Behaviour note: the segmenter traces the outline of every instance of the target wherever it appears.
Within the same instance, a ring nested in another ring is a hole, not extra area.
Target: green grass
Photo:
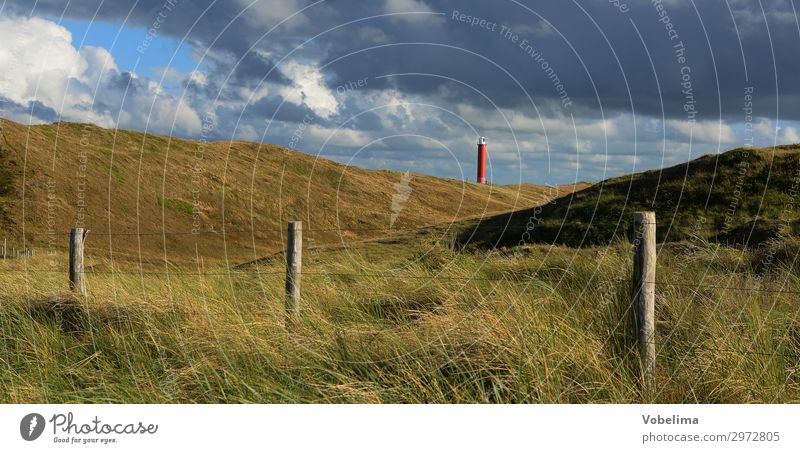
[[[636,211],[655,211],[659,222],[658,235],[660,241],[679,241],[699,238],[723,243],[756,245],[775,236],[786,226],[796,233],[800,228],[800,201],[797,197],[800,187],[800,150],[797,145],[787,145],[771,149],[737,149],[717,155],[708,155],[676,166],[613,178],[538,207],[490,217],[465,229],[462,242],[474,234],[471,244],[476,247],[515,246],[524,235],[526,242],[567,244],[573,246],[606,244],[620,237],[630,237],[632,213]]]
[[[368,403],[468,403],[698,402],[703,403],[800,402],[800,323],[796,294],[737,291],[724,286],[800,291],[791,258],[800,248],[792,239],[771,245],[775,251],[746,252],[703,242],[667,245],[659,255],[658,280],[686,285],[657,287],[658,392],[651,396],[640,392],[635,347],[630,332],[629,301],[630,244],[620,241],[607,248],[525,247],[510,253],[456,253],[422,238],[412,244],[400,241],[308,253],[304,267],[302,312],[287,330],[285,326],[282,259],[225,275],[222,268],[201,269],[209,275],[197,276],[198,267],[170,268],[171,275],[99,274],[89,275],[90,296],[79,300],[55,297],[67,284],[62,273],[26,275],[6,271],[21,268],[21,260],[1,263],[0,330],[0,403],[170,403],[331,402]],[[109,270],[108,263],[90,258],[93,271]],[[47,269],[47,260],[37,256],[28,268]],[[776,256],[767,270],[761,252]],[[390,268],[393,278],[377,276]],[[122,271],[136,269],[124,262]]]
[[[158,196],[159,206],[163,207],[169,210],[177,212],[184,213],[191,215],[194,213],[194,208],[192,204],[183,200],[178,199],[166,198]]]

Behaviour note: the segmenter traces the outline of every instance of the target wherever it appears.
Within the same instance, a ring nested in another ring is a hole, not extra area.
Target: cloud
[[[793,144],[800,143],[800,132],[797,131],[800,126],[792,126],[777,124],[772,120],[764,118],[758,118],[753,127],[754,140],[758,146],[769,147],[778,144]]]
[[[384,12],[388,14],[393,14],[392,20],[416,24],[426,24],[439,19],[437,16],[424,13],[433,13],[433,10],[424,2],[420,0],[385,0],[384,7]]]
[[[300,13],[303,6],[303,2],[299,0],[286,0],[254,2],[251,0],[236,0],[236,2],[242,9],[247,8],[248,10],[245,17],[249,24],[255,27],[265,27],[270,28],[282,22],[281,26],[289,30],[308,25],[309,20],[304,14]]]
[[[45,114],[38,114],[36,110],[27,114],[11,111],[13,117],[19,120],[38,122],[53,120],[51,112],[66,120],[94,123],[104,127],[145,128],[167,133],[174,131],[190,135],[200,132],[201,122],[197,113],[184,102],[169,95],[156,83],[133,74],[120,72],[111,54],[105,49],[89,46],[77,49],[73,46],[71,33],[64,27],[42,18],[2,17],[0,21],[0,33],[5,39],[0,51],[0,63],[6,70],[0,72],[0,95],[18,105],[37,105]]]
[[[90,67],[89,62],[81,56],[71,43],[71,32],[51,22],[36,17],[27,19],[0,18],[0,33],[3,37],[4,44],[0,48],[0,64],[4,69],[0,74],[0,94],[14,102],[24,104],[33,101],[38,101],[50,106],[57,106],[63,103],[67,84],[70,79],[83,80],[92,78],[91,74],[87,74],[87,70],[96,71],[96,66]]]
[[[669,120],[666,125],[682,136],[688,143],[690,138],[693,143],[710,144],[720,144],[728,146],[735,145],[739,140],[731,126],[720,121],[716,122],[711,121],[707,121],[692,123],[686,121],[676,120]]]
[[[784,143],[788,143],[795,144],[800,143],[800,133],[798,133],[798,129],[794,127],[785,127],[780,129],[780,137],[779,142]]]
[[[763,12],[757,3],[747,0],[729,0],[736,24],[736,27],[741,35],[745,37],[752,36],[764,31],[767,26],[784,25],[794,25],[797,18],[794,8],[790,0],[767,0],[763,6]]]
[[[365,146],[372,141],[371,137],[366,133],[352,129],[338,128],[329,128],[317,125],[311,125],[307,131],[307,138],[313,143],[321,145],[324,144],[328,147],[336,147],[359,148]]]
[[[282,71],[292,82],[291,86],[283,87],[280,92],[284,99],[297,105],[306,105],[319,116],[329,118],[337,111],[338,103],[332,91],[326,86],[323,75],[316,66],[299,63],[295,61],[290,61],[282,66]]]
[[[179,1],[160,26],[158,39],[186,40],[199,67],[192,69],[160,68],[164,84],[119,69],[114,59],[125,48],[74,47],[68,31],[51,20],[34,17],[63,17],[148,28],[164,4],[162,0],[140,0],[134,7],[123,2],[38,0],[31,19],[8,15],[31,12],[30,1],[8,0],[0,20],[0,64],[13,70],[0,72],[1,114],[21,119],[33,112],[35,121],[51,121],[59,116],[72,120],[193,136],[201,129],[199,117],[211,113],[218,120],[211,139],[246,138],[288,145],[298,123],[309,121],[313,124],[298,147],[313,153],[336,127],[342,127],[325,149],[347,162],[357,146],[392,135],[417,135],[438,140],[454,152],[442,159],[425,141],[381,140],[371,147],[379,150],[358,162],[406,170],[409,163],[437,175],[457,177],[473,173],[476,134],[489,136],[495,181],[512,180],[522,171],[524,180],[553,182],[601,178],[623,172],[681,162],[688,158],[741,144],[745,85],[753,88],[753,128],[760,146],[800,140],[800,85],[794,82],[800,69],[800,42],[790,0],[764,0],[764,11],[753,1],[712,2],[663,1],[684,48],[686,62],[678,62],[672,43],[651,2],[627,2],[631,10],[624,14],[605,1],[555,2],[548,0],[505,2],[434,0],[327,1],[315,5],[313,0]],[[691,68],[691,98],[699,113],[695,125],[688,125],[681,66]],[[498,25],[495,31],[451,19],[453,9]],[[366,79],[366,85],[338,94],[336,87]],[[562,104],[558,84],[574,103],[567,109]],[[310,7],[266,35],[270,28],[305,7]],[[523,39],[538,51],[532,56],[519,45]],[[435,14],[393,14],[415,11]],[[158,52],[155,41],[148,52]]]
[[[504,25],[521,38],[534,43],[557,72],[575,105],[587,110],[630,111],[633,106],[639,114],[680,119],[685,118],[678,66],[670,40],[651,2],[628,2],[630,10],[626,15],[602,0],[576,3],[535,0],[520,3],[502,2],[432,0],[331,1],[316,3],[311,0],[229,1],[198,0],[178,3],[159,29],[159,35],[188,40],[196,49],[211,50],[205,63],[216,70],[215,78],[226,78],[231,70],[241,85],[263,76],[274,59],[285,55],[308,37],[324,34],[296,51],[304,56],[297,61],[317,64],[378,43],[436,42],[450,47],[402,46],[358,53],[325,70],[326,80],[353,80],[369,75],[423,70],[470,81],[505,109],[524,106],[528,99],[506,74],[459,48],[490,58],[516,78],[537,101],[558,97],[547,77],[507,35],[478,28],[450,19],[452,9]],[[703,120],[728,119],[739,114],[743,80],[758,88],[759,102],[766,111],[776,104],[778,91],[784,97],[800,94],[800,87],[790,76],[798,71],[796,55],[800,43],[790,0],[766,0],[764,8],[770,27],[768,34],[760,7],[750,0],[732,0],[730,12],[727,2],[695,2],[697,11],[683,0],[663,1],[687,51],[688,64],[693,67],[693,92]],[[38,0],[35,14],[99,20],[118,23],[125,19],[127,26],[149,27],[164,0],[141,0],[132,9],[129,4],[96,0],[73,1],[67,5],[57,0]],[[447,84],[444,79],[426,78],[395,85],[407,95],[434,93]],[[446,13],[442,16],[410,15],[359,20],[370,16],[411,11]],[[7,0],[6,11],[30,12],[30,1]],[[788,119],[800,119],[800,102],[784,105],[782,115]],[[267,29],[305,7],[310,7],[266,36]],[[436,20],[436,26],[409,27],[409,21]],[[243,61],[234,67],[219,60],[224,54]],[[269,51],[270,61],[253,57],[258,51]],[[735,31],[750,27],[746,37]],[[774,67],[780,76],[776,86]]]

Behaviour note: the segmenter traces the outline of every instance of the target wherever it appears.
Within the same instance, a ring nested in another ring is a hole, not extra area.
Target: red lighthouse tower
[[[486,184],[486,141],[485,137],[481,136],[478,141],[478,152],[477,175],[477,182],[481,184]]]

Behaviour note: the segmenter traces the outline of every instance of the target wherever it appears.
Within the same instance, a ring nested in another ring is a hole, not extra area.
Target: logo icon
[[[394,224],[399,217],[404,205],[409,198],[413,190],[410,184],[413,176],[408,171],[402,174],[400,182],[394,184],[395,193],[392,198],[392,203],[391,207],[392,213],[390,219],[390,228],[392,228]]]
[[[31,413],[22,418],[20,425],[20,433],[23,439],[27,441],[33,441],[40,437],[44,430],[45,426],[45,420],[43,416],[37,413]]]

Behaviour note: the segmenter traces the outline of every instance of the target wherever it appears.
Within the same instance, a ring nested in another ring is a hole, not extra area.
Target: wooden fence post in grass
[[[291,317],[295,316],[299,309],[301,294],[302,249],[302,221],[294,221],[288,223],[288,239],[286,255],[286,305],[287,315]]]
[[[637,337],[640,354],[642,376],[643,382],[648,390],[652,390],[655,383],[655,375],[656,353],[654,332],[655,324],[654,319],[655,297],[656,261],[656,220],[654,212],[635,212],[634,217],[634,253],[632,305],[635,310],[636,318]]]
[[[70,233],[69,277],[70,289],[75,292],[83,296],[87,295],[84,270],[84,244],[86,236],[90,231],[82,228],[73,228]]]

